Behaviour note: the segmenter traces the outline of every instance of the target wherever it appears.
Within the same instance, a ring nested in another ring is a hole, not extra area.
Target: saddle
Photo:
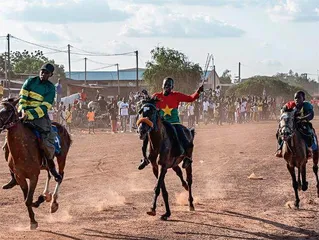
[[[55,154],[58,155],[61,153],[61,141],[60,136],[59,136],[57,127],[55,125],[51,125],[52,130],[56,133],[55,144],[54,142],[55,150]],[[41,135],[40,132],[35,129],[32,129],[33,132],[36,136],[39,143],[43,142],[42,141]]]

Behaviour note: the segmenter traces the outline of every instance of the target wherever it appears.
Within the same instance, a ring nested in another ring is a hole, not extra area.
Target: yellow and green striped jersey
[[[55,95],[55,86],[49,81],[41,81],[39,77],[28,78],[23,85],[20,93],[19,110],[24,110],[27,115],[27,120],[31,120],[44,117],[47,113],[52,107],[54,101]]]

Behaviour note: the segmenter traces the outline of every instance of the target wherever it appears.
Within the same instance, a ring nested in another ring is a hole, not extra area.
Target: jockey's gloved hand
[[[198,95],[199,94],[203,92],[204,90],[204,86],[202,84],[197,90]]]
[[[27,120],[27,116],[28,117],[24,110],[21,110],[19,113],[20,117],[18,118],[22,121],[23,121]]]

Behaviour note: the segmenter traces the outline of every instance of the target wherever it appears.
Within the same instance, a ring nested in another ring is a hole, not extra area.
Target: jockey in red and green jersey
[[[306,141],[308,148],[308,156],[311,156],[312,151],[311,147],[313,143],[314,137],[314,132],[312,126],[313,125],[309,122],[314,118],[314,112],[312,104],[306,101],[305,100],[305,94],[303,91],[300,91],[296,92],[294,97],[294,101],[290,101],[285,104],[282,109],[282,112],[291,111],[296,108],[297,112],[296,117],[297,120],[302,122],[303,126],[305,126],[307,130],[308,134],[306,135],[312,135],[311,140],[307,139],[304,140]],[[278,139],[278,133],[277,131],[277,136],[279,145],[279,149],[276,153],[276,157],[282,157],[282,139],[279,137]]]
[[[176,91],[172,91],[174,87],[174,79],[168,77],[163,80],[162,92],[154,93],[152,97],[156,97],[159,100],[156,105],[160,112],[160,116],[167,122],[171,123],[174,128],[176,135],[176,139],[180,148],[180,155],[184,155],[185,151],[189,146],[188,145],[189,140],[187,140],[183,131],[184,126],[180,122],[179,116],[178,109],[180,102],[192,102],[196,100],[199,96],[202,91],[203,93],[203,86],[199,87],[196,92],[191,95],[187,95]],[[144,158],[138,168],[138,169],[142,169],[149,163],[148,159]],[[184,157],[183,168],[185,168],[193,161],[187,157]],[[147,139],[143,144],[143,148],[146,149],[145,144],[147,144]]]

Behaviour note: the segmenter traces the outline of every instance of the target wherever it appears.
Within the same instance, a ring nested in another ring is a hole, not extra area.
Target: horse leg
[[[162,166],[161,168],[160,175],[157,181],[157,183],[154,190],[154,195],[153,202],[151,210],[147,212],[148,215],[155,216],[156,214],[156,205],[157,199],[160,193],[160,190],[164,180],[165,176],[167,172],[167,168]]]
[[[163,182],[161,187],[163,199],[165,204],[166,212],[165,214],[161,216],[161,220],[167,220],[171,215],[168,199],[168,192],[167,192],[164,179],[163,178]]]
[[[306,162],[302,167],[301,165],[301,169],[302,183],[302,190],[305,191],[308,189],[308,182],[306,180]]]
[[[301,176],[301,172],[299,167],[298,170],[298,190],[301,190],[302,188]]]
[[[30,180],[29,189],[25,203],[27,207],[29,215],[30,221],[30,228],[31,230],[35,230],[38,226],[38,224],[35,219],[34,217],[34,213],[32,207],[33,198],[34,192],[38,182],[38,176],[35,176],[31,179]]]
[[[296,179],[295,170],[294,166],[289,166],[291,165],[287,164],[287,168],[290,174],[291,174],[292,180],[292,184],[294,189],[295,195],[295,204],[294,204],[296,208],[299,208],[299,203],[300,201],[298,193],[298,183]]]
[[[193,203],[192,188],[191,189],[192,183],[192,164],[190,164],[186,169],[187,179],[186,179],[188,184],[188,188],[189,196],[188,200],[189,202],[189,209],[190,211],[194,211],[195,209]]]
[[[58,210],[59,206],[58,201],[57,203],[59,189],[61,184],[63,180],[64,175],[64,171],[66,156],[66,154],[63,155],[58,157],[57,156],[57,160],[59,168],[59,174],[61,175],[62,179],[62,181],[58,183],[56,183],[54,191],[52,195],[52,198],[50,206],[50,211],[51,213],[55,213]]]
[[[47,177],[45,187],[43,192],[44,193],[39,196],[37,201],[32,204],[33,207],[38,208],[44,201],[49,202],[51,201],[52,195],[53,194],[49,193],[49,184],[51,177],[50,172],[49,174],[49,170],[47,170]]]
[[[319,185],[318,170],[318,159],[319,157],[318,150],[317,150],[313,152],[313,171],[315,175],[317,184],[316,186],[317,188],[317,195],[319,198]]]
[[[159,174],[158,166],[157,162],[156,162],[158,154],[158,152],[156,151],[152,151],[152,149],[149,155],[149,158],[148,158],[150,161],[152,165],[153,174],[154,174],[157,179],[158,177],[158,172]]]
[[[188,191],[188,186],[186,181],[184,180],[183,175],[181,168],[177,165],[178,166],[176,166],[172,168],[175,172],[176,174],[180,179],[182,183],[182,186],[186,189],[184,190]]]

